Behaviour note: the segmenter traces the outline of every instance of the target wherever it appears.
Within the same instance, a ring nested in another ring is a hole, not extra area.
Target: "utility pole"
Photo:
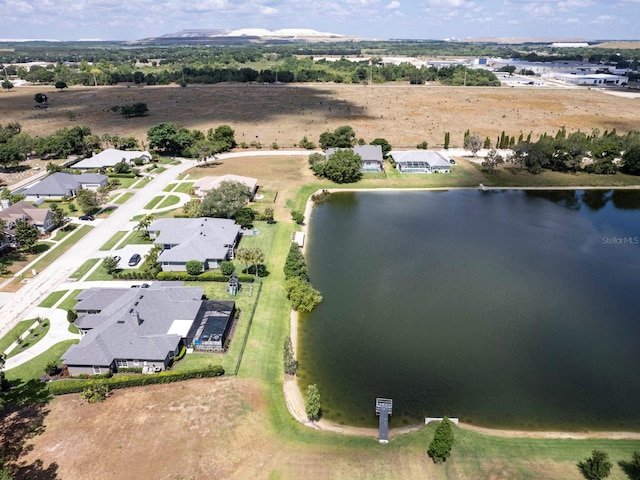
[[[371,86],[372,82],[372,71],[373,63],[371,59],[369,61],[370,70],[369,81],[369,86]]]

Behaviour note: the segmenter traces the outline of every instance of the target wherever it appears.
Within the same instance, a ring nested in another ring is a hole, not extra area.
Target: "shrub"
[[[313,142],[309,141],[307,137],[305,135],[299,143],[299,147],[301,148],[308,149],[310,150],[315,149],[315,145]]]
[[[235,266],[233,262],[227,261],[225,261],[220,264],[220,270],[223,275],[225,275],[230,276],[235,270]]]
[[[140,367],[119,367],[118,369],[118,373],[137,373],[141,374],[142,372],[142,368]]]
[[[417,146],[418,149],[428,149],[428,142],[426,141],[420,142]]]
[[[207,271],[200,274],[201,275],[193,276],[186,272],[159,272],[155,279],[159,280],[170,281],[172,280],[183,281],[203,281],[224,282],[228,282],[229,277],[220,273]],[[239,281],[245,283],[254,281],[253,275],[240,273],[237,274]]]
[[[429,446],[428,455],[436,464],[445,462],[449,456],[454,443],[454,438],[452,422],[445,416],[436,429],[433,440]]]
[[[74,203],[70,203],[68,206],[70,212],[76,212],[77,210],[77,208],[75,204]]]
[[[274,150],[280,149],[279,148],[279,146],[277,142],[272,142],[271,148]]]
[[[197,260],[192,260],[187,262],[186,263],[186,270],[189,275],[198,275],[202,273],[203,271],[203,263]]]
[[[81,398],[91,403],[95,403],[104,401],[108,395],[109,389],[108,385],[102,384],[95,384],[88,387],[82,391]]]
[[[59,371],[60,370],[58,366],[55,361],[52,361],[47,364],[45,368],[45,373],[50,376],[55,376]]]
[[[304,223],[304,215],[303,213],[296,210],[295,210],[291,212],[291,214],[292,218],[296,224],[301,225]]]
[[[166,371],[150,375],[119,375],[108,379],[98,380],[94,378],[85,380],[62,380],[48,383],[47,385],[51,394],[56,395],[60,395],[72,393],[79,393],[92,386],[98,384],[102,384],[106,385],[111,389],[127,388],[155,384],[163,384],[170,383],[197,378],[210,378],[224,375],[224,368],[219,365],[182,372],[176,372]]]
[[[311,420],[316,420],[320,417],[321,411],[321,401],[319,392],[317,386],[314,384],[307,386],[306,395],[305,410],[307,417]]]
[[[283,355],[284,369],[285,374],[291,375],[295,375],[297,373],[298,363],[294,356],[292,344],[291,337],[286,337],[284,344],[284,351]]]

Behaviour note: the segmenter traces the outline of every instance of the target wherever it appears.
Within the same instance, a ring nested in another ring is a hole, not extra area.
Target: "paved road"
[[[132,217],[140,213],[148,202],[157,195],[161,193],[164,187],[170,183],[181,173],[194,166],[196,162],[192,160],[184,160],[180,165],[172,166],[167,166],[167,170],[159,175],[146,186],[138,191],[129,201],[122,205],[107,218],[96,224],[94,229],[49,266],[32,279],[0,307],[0,337],[6,334],[17,322],[21,320],[51,292],[57,290],[58,286],[67,281],[68,277],[88,259],[98,255],[99,248],[116,232],[122,229]]]

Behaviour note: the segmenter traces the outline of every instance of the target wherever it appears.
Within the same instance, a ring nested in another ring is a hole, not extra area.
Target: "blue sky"
[[[640,31],[637,20],[640,15],[640,0],[314,0],[10,0],[0,0],[0,39],[23,39],[28,38],[70,40],[86,39],[129,40],[161,35],[185,29],[300,28],[371,38],[399,38],[432,39],[480,37],[514,37],[612,39],[640,39]]]

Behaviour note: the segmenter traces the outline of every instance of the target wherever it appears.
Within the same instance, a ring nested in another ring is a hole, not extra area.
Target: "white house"
[[[130,165],[134,165],[134,159],[142,159],[143,163],[147,163],[152,159],[151,154],[147,151],[128,151],[109,148],[97,154],[94,153],[92,157],[83,160],[73,165],[74,169],[88,170],[95,169],[110,168],[123,161]]]

